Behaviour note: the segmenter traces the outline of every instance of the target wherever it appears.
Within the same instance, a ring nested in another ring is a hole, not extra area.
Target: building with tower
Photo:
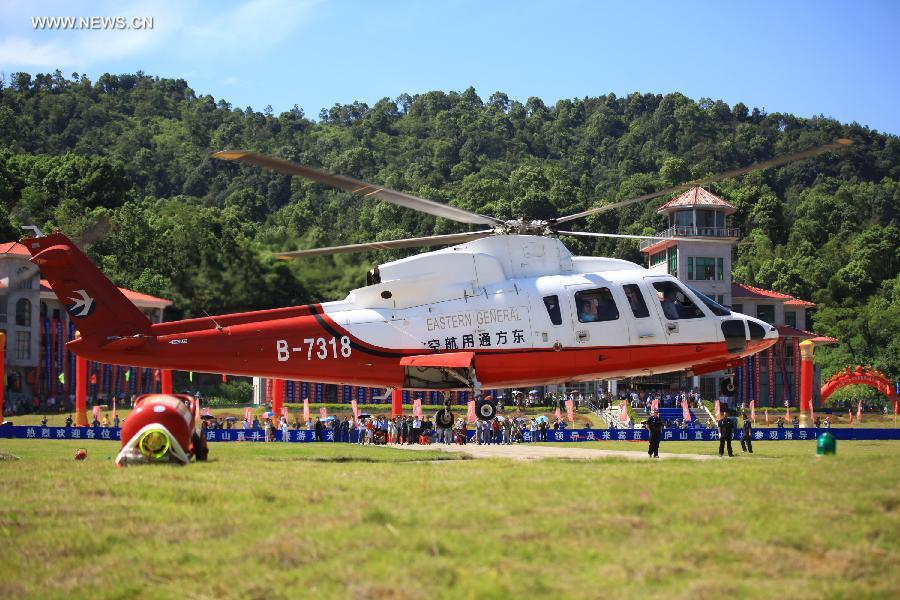
[[[736,212],[736,207],[701,187],[694,187],[662,205],[656,212],[667,217],[668,228],[655,234],[660,237],[687,238],[674,240],[653,240],[642,242],[640,251],[647,255],[648,269],[673,275],[696,290],[735,311],[757,317],[777,327],[781,339],[774,347],[746,360],[734,370],[738,404],[754,399],[759,406],[783,406],[785,402],[796,405],[799,401],[799,342],[807,338],[820,345],[838,343],[835,339],[817,335],[806,330],[808,309],[814,308],[814,304],[791,296],[734,282],[732,278],[732,250],[740,238],[740,230],[728,226],[728,218]],[[718,396],[719,382],[726,374],[719,372],[689,379],[687,375],[659,376],[635,383],[661,387],[698,387],[706,398]],[[813,386],[815,399],[819,387],[817,383]],[[819,382],[819,374],[815,372],[815,381]]]

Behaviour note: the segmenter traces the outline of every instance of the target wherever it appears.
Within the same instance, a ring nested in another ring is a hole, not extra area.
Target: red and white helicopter
[[[456,244],[449,247],[378,265],[368,274],[366,286],[351,291],[345,300],[152,324],[62,232],[22,240],[82,334],[68,345],[73,352],[90,360],[133,366],[395,388],[434,390],[471,389],[478,400],[477,413],[483,420],[494,416],[494,403],[481,399],[480,388],[626,377],[685,370],[698,374],[723,369],[774,344],[779,336],[775,328],[753,317],[730,311],[670,276],[649,271],[634,263],[613,258],[573,256],[556,235],[642,238],[637,236],[559,230],[571,221],[685,189],[843,148],[851,142],[841,139],[832,144],[552,220],[502,220],[279,159],[242,151],[217,152],[215,158],[246,163],[312,179],[366,197],[376,198],[458,222],[486,226],[473,232],[288,252],[279,256],[287,258],[366,250]]]

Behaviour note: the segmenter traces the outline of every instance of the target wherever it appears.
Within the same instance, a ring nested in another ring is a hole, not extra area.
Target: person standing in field
[[[651,415],[644,424],[649,433],[649,440],[648,455],[652,458],[659,458],[658,452],[661,439],[663,424],[661,419],[660,419],[658,410],[653,410]]]
[[[729,458],[734,456],[731,444],[734,426],[728,415],[728,411],[723,409],[721,417],[718,422],[719,436],[719,456],[723,457],[726,444]]]
[[[752,424],[746,412],[743,416],[744,421],[742,426],[741,443],[742,452],[746,452],[753,453],[752,446]]]

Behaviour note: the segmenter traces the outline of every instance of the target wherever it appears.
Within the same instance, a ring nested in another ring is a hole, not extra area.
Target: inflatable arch
[[[824,404],[828,397],[837,390],[849,385],[859,384],[866,385],[873,388],[890,399],[892,403],[897,402],[897,395],[893,382],[882,373],[869,367],[856,366],[856,368],[848,367],[835,374],[822,386],[820,394],[821,398],[820,402]]]

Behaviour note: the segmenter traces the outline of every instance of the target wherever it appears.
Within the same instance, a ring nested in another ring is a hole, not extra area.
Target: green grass
[[[900,442],[838,442],[837,456],[816,459],[813,442],[759,442],[755,455],[707,462],[602,460],[576,461],[434,460],[447,457],[435,452],[411,453],[389,448],[331,444],[211,444],[211,462],[184,467],[114,467],[117,442],[83,442],[90,455],[84,463],[72,460],[77,441],[0,440],[0,452],[20,457],[0,462],[0,543],[4,549],[0,570],[0,597],[266,597],[387,598],[632,597],[719,598],[727,594],[742,597],[891,597],[900,586],[895,560],[900,550]],[[663,443],[662,452],[716,452],[714,443]],[[642,443],[610,442],[577,446],[644,451]]]

